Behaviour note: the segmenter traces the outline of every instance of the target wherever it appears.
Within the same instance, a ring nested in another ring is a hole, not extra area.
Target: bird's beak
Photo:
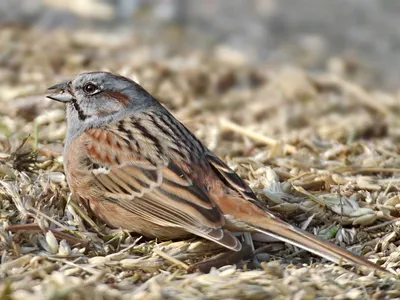
[[[55,92],[45,96],[48,98],[56,101],[65,103],[69,102],[74,99],[74,97],[69,88],[70,84],[69,80],[68,82],[57,84],[48,88],[48,91]]]

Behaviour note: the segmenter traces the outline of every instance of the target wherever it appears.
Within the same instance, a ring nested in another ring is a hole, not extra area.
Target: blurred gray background
[[[369,75],[360,77],[364,86],[397,91],[400,85],[400,0],[224,0],[91,0],[0,0],[0,25],[20,25],[46,30],[59,27],[75,30],[89,27],[97,30],[136,35],[153,42],[161,43],[173,52],[182,52],[198,49],[206,50],[218,45],[225,45],[244,53],[254,64],[263,61],[274,64],[297,64],[315,72],[330,67],[334,67],[335,57],[345,61],[348,68],[353,66]]]

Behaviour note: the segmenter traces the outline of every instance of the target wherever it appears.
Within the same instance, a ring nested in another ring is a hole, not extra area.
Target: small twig
[[[323,180],[313,180],[315,181],[310,181],[298,183],[296,183],[296,186],[302,187],[303,189],[308,190],[316,189],[320,189],[325,186],[325,181]]]
[[[261,247],[260,247],[254,251],[253,252],[254,256],[255,255],[262,253],[267,252],[267,251],[272,249],[272,243],[275,243],[273,242],[269,244],[268,244]],[[283,242],[276,242],[280,244]]]
[[[277,140],[249,130],[243,127],[225,119],[221,119],[220,121],[221,127],[225,130],[227,130],[235,132],[248,137],[258,142],[271,146],[275,146],[281,143]],[[282,144],[284,151],[290,154],[296,153],[297,151],[296,147],[293,146],[288,144],[284,144],[282,143]]]
[[[346,81],[343,79],[337,76],[329,74],[325,76],[318,76],[318,78],[314,78],[315,83],[321,86],[332,86],[337,87],[341,90],[349,95],[353,96],[352,98],[367,107],[376,112],[378,112],[385,116],[391,115],[391,111],[386,107],[380,104],[380,101],[377,101],[370,96],[365,90],[356,85]]]
[[[315,175],[315,173],[310,171],[306,171],[306,172],[301,173],[295,176],[289,177],[291,178],[287,181],[292,182],[306,176]]]
[[[368,232],[373,231],[374,231],[381,228],[386,227],[391,224],[396,223],[394,222],[400,221],[400,218],[396,218],[396,219],[391,220],[375,225],[369,227],[364,229],[364,231]]]
[[[157,248],[154,248],[153,251],[154,253],[168,261],[183,268],[183,269],[188,270],[190,267],[186,264],[176,259]]]
[[[353,175],[361,173],[400,173],[400,168],[392,168],[374,167],[364,167],[362,168],[355,168],[345,172],[349,174],[349,175]]]
[[[0,271],[3,273],[14,268],[17,268],[22,267],[28,263],[32,259],[32,255],[27,254],[27,255],[22,256],[17,258],[16,259],[5,262],[0,265]]]
[[[56,238],[65,240],[72,245],[76,245],[77,244],[82,245],[86,247],[88,246],[90,242],[77,238],[73,236],[57,230],[53,229],[47,229],[52,232]],[[11,225],[6,228],[6,230],[13,232],[41,232],[43,231],[38,224],[21,224],[17,225]]]
[[[295,251],[292,253],[288,255],[284,255],[286,256],[284,257],[287,261],[288,260],[292,259],[298,256],[303,254],[307,254],[308,252],[305,250],[301,249],[297,251]]]
[[[303,187],[294,185],[292,183],[292,187],[298,192],[306,196],[311,200],[312,200],[323,207],[326,207],[326,204],[315,196],[305,190]]]
[[[63,272],[63,271],[67,270],[70,266],[71,265],[65,265],[61,267],[60,267],[59,271]],[[77,263],[80,259],[81,261],[82,257],[78,257],[76,258],[71,262],[73,263]],[[70,256],[69,258],[71,258]]]
[[[102,273],[103,273],[103,271],[99,271],[95,269],[88,267],[79,265],[64,259],[62,259],[51,257],[47,257],[47,259],[53,261],[60,262],[64,264],[72,266],[80,269],[84,271],[93,275],[98,275]]]
[[[34,269],[20,274],[7,277],[7,280],[12,281],[17,281],[31,277],[42,276],[43,273],[48,274],[58,269],[60,267],[59,266],[55,264],[51,264],[43,267]]]
[[[54,219],[50,217],[33,207],[29,207],[28,211],[32,211],[38,215],[44,218],[53,223],[59,227],[64,230],[69,230],[71,229],[67,227]]]
[[[247,259],[254,257],[255,253],[254,253],[249,245],[243,244],[242,248],[239,252],[232,251],[221,253],[214,257],[210,259],[196,263],[191,265],[188,271],[190,273],[197,271],[197,270],[203,273],[208,273],[212,267],[218,268],[223,266],[228,265],[236,264],[241,261]]]
[[[68,200],[68,202],[67,202],[82,219],[88,223],[91,227],[91,228],[95,230],[96,232],[97,233],[102,235],[102,234],[97,224],[82,210],[76,202],[72,200]]]
[[[137,238],[132,244],[116,253],[117,254],[121,254],[126,252],[135,247],[140,240],[141,240],[143,236],[141,236]]]
[[[273,168],[273,171],[282,179],[288,181],[294,176],[288,172],[282,170],[278,168]]]

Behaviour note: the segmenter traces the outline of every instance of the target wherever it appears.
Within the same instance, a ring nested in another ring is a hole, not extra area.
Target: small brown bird
[[[124,77],[105,72],[80,73],[74,80],[49,87],[54,93],[46,97],[66,104],[68,128],[64,152],[64,167],[70,189],[97,216],[112,226],[136,232],[151,238],[170,239],[183,238],[193,234],[210,240],[234,251],[239,251],[243,245],[230,232],[260,232],[309,251],[336,263],[343,260],[381,271],[386,271],[372,262],[284,222],[263,207],[253,192],[243,180],[212,152],[208,149],[181,123],[176,119],[156,100],[138,84]]]

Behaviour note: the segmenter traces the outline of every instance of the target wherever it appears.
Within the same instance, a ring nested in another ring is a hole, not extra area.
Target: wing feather
[[[259,201],[254,193],[244,181],[243,179],[238,176],[236,172],[235,172],[227,165],[216,156],[209,152],[206,156],[207,160],[214,169],[215,172],[220,179],[226,183],[231,187],[238,192],[246,199],[252,202],[258,206],[260,205]]]
[[[110,140],[117,141],[113,144],[124,144],[119,142],[115,132],[107,131],[102,129],[93,129],[97,131],[102,130],[102,133],[89,134],[87,157],[93,167],[91,171],[96,191],[101,198],[115,203],[134,214],[155,224],[167,227],[178,227],[196,235],[209,239],[233,250],[240,250],[242,244],[229,232],[222,229],[225,219],[219,209],[209,196],[205,188],[196,184],[179,166],[175,161],[166,162],[155,159],[148,159],[144,157],[133,157],[126,154],[126,150],[110,147],[100,149],[96,136],[100,137],[104,140]],[[115,135],[109,139],[107,135]],[[111,160],[110,156],[116,158]]]

